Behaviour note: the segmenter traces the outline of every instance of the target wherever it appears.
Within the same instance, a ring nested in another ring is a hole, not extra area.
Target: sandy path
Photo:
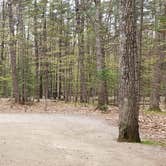
[[[166,166],[166,150],[160,147],[148,146],[140,144],[134,144],[118,143],[116,142],[117,132],[117,128],[108,125],[104,120],[96,118],[77,115],[48,114],[0,114],[0,166],[123,166]]]

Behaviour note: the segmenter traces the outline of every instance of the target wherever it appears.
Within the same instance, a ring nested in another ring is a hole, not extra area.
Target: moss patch
[[[106,105],[100,105],[96,108],[100,110],[101,110],[102,113],[107,113],[108,109],[108,105],[104,104]]]
[[[150,108],[146,111],[151,112],[162,112],[160,108],[155,108],[157,109],[153,108]]]
[[[158,115],[162,114],[160,115],[166,115],[166,112],[154,110],[150,109],[149,111],[149,109],[147,110],[142,111],[147,114]]]
[[[144,140],[140,143],[147,145],[151,145],[160,146],[166,147],[166,143],[162,142],[159,142],[151,140]]]

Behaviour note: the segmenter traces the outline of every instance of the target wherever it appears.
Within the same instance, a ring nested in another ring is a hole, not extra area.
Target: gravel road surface
[[[12,114],[0,114],[0,166],[166,166],[166,151],[163,147],[126,143],[120,143],[116,142],[117,135],[118,131],[117,128],[109,125],[101,118],[79,115],[51,114],[28,114],[24,113],[18,114],[14,113]]]

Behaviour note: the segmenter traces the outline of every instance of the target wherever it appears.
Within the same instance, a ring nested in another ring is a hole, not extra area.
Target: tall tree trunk
[[[59,50],[58,65],[58,71],[57,76],[58,74],[58,78],[57,87],[58,85],[57,90],[57,94],[58,92],[57,96],[60,101],[62,97],[62,62],[63,50],[64,52],[63,47],[64,49],[63,45],[64,47],[63,34],[63,25],[64,27],[63,20],[63,10],[62,12],[63,8],[63,2],[64,1],[60,0],[60,7],[61,5],[60,14],[60,18],[59,22],[60,20],[59,31],[60,34],[59,39]]]
[[[138,77],[137,62],[136,63],[138,54],[137,51],[136,26],[135,0],[120,0],[120,96],[120,101],[119,108],[120,106],[119,125],[119,134],[118,141],[131,142],[140,142],[139,130],[138,119],[139,113],[138,94],[138,83],[136,79]]]
[[[159,4],[160,8],[159,12],[156,8],[155,11],[155,44],[154,49],[155,49],[154,53],[155,55],[154,59],[156,60],[155,64],[153,66],[153,73],[151,87],[150,104],[149,110],[156,111],[161,111],[160,106],[160,97],[161,83],[162,77],[161,72],[162,74],[161,65],[164,60],[164,55],[165,47],[164,49],[163,44],[161,44],[163,41],[164,34],[160,32],[159,31],[157,27],[158,25],[158,17],[161,13],[161,6],[162,4],[160,0]],[[157,5],[155,4],[154,4],[155,6]]]
[[[138,46],[139,50],[139,52],[138,63],[139,61],[138,66],[138,71],[139,69],[138,74],[138,84],[139,98],[138,98],[140,102],[141,98],[141,96],[142,88],[141,90],[142,86],[142,39],[143,35],[142,37],[143,25],[143,23],[144,19],[143,21],[144,15],[144,0],[141,0],[140,3],[140,18],[139,33],[139,42],[138,40],[139,44]]]
[[[164,99],[164,104],[166,109],[166,69],[165,69],[165,79],[164,80],[165,80],[165,92],[164,92],[164,97],[165,97],[165,99]],[[163,41],[166,41],[166,30],[164,30],[164,32],[163,32]],[[164,16],[166,18],[166,2],[164,3]],[[164,44],[164,52],[166,50],[166,44]],[[166,59],[166,53],[164,54],[164,57]],[[166,68],[166,67],[165,68]]]
[[[5,41],[5,19],[6,15],[5,10],[5,0],[3,0],[2,5],[2,33],[1,46],[1,50],[0,61],[0,65],[2,61],[4,59],[4,55]]]
[[[83,6],[83,0],[75,0],[76,12],[76,20],[77,26],[76,24],[76,29],[78,36],[78,51],[79,66],[80,82],[80,102],[85,103],[83,102],[87,102],[87,89],[86,85],[85,70],[85,61],[84,44],[84,21],[85,17],[84,19]]]
[[[26,104],[24,103],[27,102],[26,87],[26,73],[27,75],[26,71],[25,66],[27,62],[26,63],[25,49],[26,51],[25,46],[25,33],[24,29],[23,12],[23,5],[22,0],[18,0],[18,14],[17,19],[18,17],[18,22],[17,27],[18,25],[18,30],[17,34],[19,34],[18,43],[18,54],[20,61],[21,80],[21,88],[19,93],[20,93],[19,95],[20,101],[22,104]]]
[[[36,63],[35,68],[35,77],[36,75],[35,80],[35,97],[39,103],[40,97],[40,67],[39,58],[39,54],[38,39],[38,30],[37,25],[38,27],[37,22],[37,0],[35,0],[34,5],[35,14],[34,15],[34,36],[35,52],[35,65]]]
[[[15,99],[15,102],[19,103],[19,93],[18,82],[17,77],[16,62],[16,50],[15,48],[16,44],[15,37],[14,20],[13,5],[13,0],[8,0],[8,6],[9,22],[10,38],[10,44],[9,42],[10,49],[11,65],[12,71],[12,75],[13,95]]]
[[[6,67],[4,66],[7,66],[3,64],[3,61],[6,59],[5,54],[5,35],[6,19],[6,4],[5,0],[3,0],[2,3],[2,32],[1,41],[1,45],[0,60],[0,75],[2,75],[2,77],[5,77],[6,73]],[[7,93],[6,80],[5,81],[4,79],[2,88],[4,97],[7,97]]]
[[[46,15],[46,11],[47,1],[46,1],[44,10],[43,11],[43,20],[44,18],[43,22],[44,20],[43,24],[44,22],[43,27],[43,49],[42,47],[43,51],[44,67],[44,93],[45,99],[48,99],[48,90],[49,84],[48,75],[49,69],[48,70],[49,65],[48,62],[47,47],[47,24]]]
[[[104,106],[108,104],[108,95],[107,86],[107,82],[106,78],[103,77],[105,70],[105,58],[104,45],[102,35],[102,20],[101,5],[101,1],[99,0],[95,0],[96,12],[95,30],[96,36],[96,49],[97,67],[97,71],[99,76],[98,85],[98,108],[104,109],[103,105]]]

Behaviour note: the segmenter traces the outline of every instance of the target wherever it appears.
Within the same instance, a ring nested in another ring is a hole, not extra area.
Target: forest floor
[[[37,104],[27,106],[15,105],[10,101],[1,99],[0,104],[0,166],[123,166],[166,166],[166,147],[164,146],[166,143],[166,113],[147,113],[141,110],[140,117],[140,129],[141,137],[145,142],[147,144],[152,144],[154,145],[124,143],[118,143],[116,140],[118,133],[117,122],[118,124],[118,108],[111,106],[107,114],[103,114],[92,106],[85,106],[70,104],[66,104],[62,102],[48,102],[47,112],[44,101]],[[157,142],[157,144],[161,144],[163,146],[158,146],[153,144],[153,142]]]

